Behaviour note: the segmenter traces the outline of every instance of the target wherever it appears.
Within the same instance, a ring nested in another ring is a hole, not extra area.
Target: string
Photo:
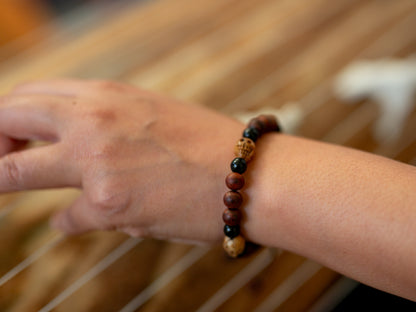
[[[136,238],[129,238],[121,244],[101,260],[97,264],[58,295],[42,308],[38,312],[45,312],[50,311],[53,309],[70,296],[84,285],[106,269],[112,264],[129,251],[143,240]]]
[[[306,260],[301,266],[296,269],[294,273],[293,273],[269,295],[255,311],[258,312],[267,312],[276,310],[279,306],[295,293],[298,289],[322,268],[322,266],[310,260]]]
[[[361,283],[343,276],[338,280],[315,302],[313,304],[308,310],[308,312],[320,312],[333,311],[338,304]]]
[[[21,199],[17,199],[12,202],[5,205],[0,211],[0,220],[5,217],[15,209],[19,205],[22,200]]]
[[[143,290],[119,311],[121,312],[132,312],[136,310],[146,302],[154,295],[173,280],[206,254],[209,250],[208,248],[200,247],[195,247],[190,251],[178,261],[170,268]]]
[[[254,277],[271,263],[275,259],[275,255],[273,255],[269,249],[265,249],[238,273],[226,284],[222,287],[210,298],[196,311],[199,312],[208,312],[213,311],[216,309],[246,284]]]
[[[393,154],[392,155],[389,149],[382,145],[377,147],[374,152],[374,153],[378,154],[383,155],[390,158],[396,158],[398,154],[399,154],[411,145],[413,144],[416,139],[416,134],[415,127],[412,125],[416,125],[416,116],[410,120],[409,119],[408,124],[413,126],[410,132],[411,135],[407,136],[403,138],[403,136],[400,138],[399,145],[395,145],[395,149]],[[409,161],[409,165],[410,164],[414,163],[414,161]],[[388,148],[391,145],[387,145]],[[411,134],[415,134],[414,136]]]
[[[66,236],[61,234],[39,248],[32,254],[25,259],[10,270],[0,278],[0,286],[4,285],[7,282],[25,269],[32,264],[42,256],[46,253],[64,240]]]

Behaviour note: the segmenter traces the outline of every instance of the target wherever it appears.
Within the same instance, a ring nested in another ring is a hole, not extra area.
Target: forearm
[[[416,300],[416,250],[416,168],[377,156],[345,148],[283,135],[267,135],[256,146],[256,156],[247,175],[248,185],[245,192],[249,201],[245,208],[247,216],[245,226],[248,238],[262,244],[284,248],[314,259],[340,272],[376,287]]]

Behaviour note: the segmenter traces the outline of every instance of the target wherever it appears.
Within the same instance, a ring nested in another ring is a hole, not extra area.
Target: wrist
[[[284,190],[284,181],[277,168],[284,165],[284,159],[281,152],[285,147],[285,134],[270,133],[261,138],[256,146],[256,154],[250,164],[250,169],[246,177],[246,184],[243,196],[245,204],[243,221],[244,227],[243,233],[247,238],[247,240],[261,245],[276,247],[283,247],[285,234],[284,225],[280,221],[286,205],[285,201]]]

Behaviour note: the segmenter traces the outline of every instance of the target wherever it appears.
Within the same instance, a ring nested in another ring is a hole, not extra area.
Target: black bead
[[[227,225],[225,225],[224,228],[224,234],[228,237],[232,239],[233,238],[237,237],[240,233],[240,226],[238,225],[233,226]]]
[[[260,132],[255,128],[248,127],[250,128],[246,128],[243,133],[243,137],[251,139],[254,143],[257,140],[260,134]]]
[[[247,163],[246,163],[245,159],[241,158],[235,158],[231,163],[230,167],[233,172],[238,172],[236,173],[242,174],[246,171],[247,167]]]

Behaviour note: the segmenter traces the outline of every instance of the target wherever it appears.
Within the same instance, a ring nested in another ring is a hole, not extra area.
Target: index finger
[[[41,95],[8,95],[0,97],[0,134],[13,138],[18,139],[39,140],[54,141],[58,139],[60,126],[66,120],[64,111],[66,102],[70,99],[61,96]]]
[[[60,143],[34,148],[29,150],[21,151],[8,154],[0,158],[0,193],[26,190],[52,188],[67,187],[80,187],[81,183],[81,177],[74,163],[67,158],[65,158],[64,149],[61,148]],[[62,159],[67,159],[66,163]]]

